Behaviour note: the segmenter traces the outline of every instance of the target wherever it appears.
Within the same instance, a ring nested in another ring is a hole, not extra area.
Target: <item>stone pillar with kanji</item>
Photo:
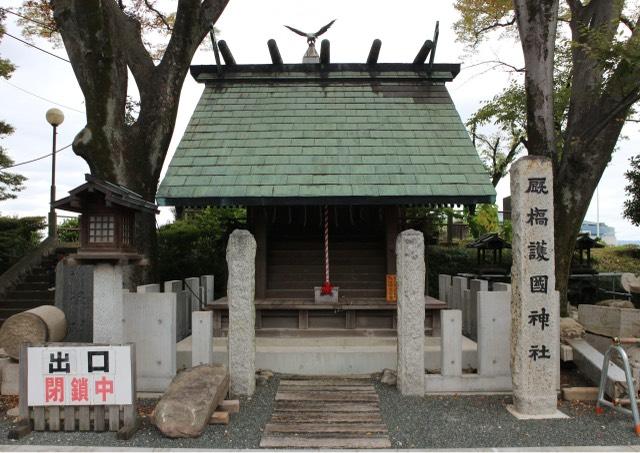
[[[516,416],[522,418],[549,418],[563,416],[557,409],[557,387],[559,375],[559,298],[555,286],[553,177],[552,163],[548,158],[536,156],[526,156],[514,163],[510,170],[512,207],[513,237],[512,247],[513,261],[511,273],[512,279],[512,340],[511,363],[514,405],[509,410]]]

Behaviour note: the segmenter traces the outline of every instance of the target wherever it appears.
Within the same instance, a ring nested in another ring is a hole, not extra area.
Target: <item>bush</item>
[[[15,217],[0,216],[0,274],[4,272],[28,253],[37,248],[42,239],[42,231],[46,226],[44,217],[25,217],[21,218]]]
[[[246,210],[238,208],[218,208],[210,207],[199,211],[187,213],[184,218],[160,227],[158,233],[158,274],[160,281],[180,279],[208,274],[213,274],[215,279],[215,289],[216,297],[221,297],[226,291],[226,244],[230,233],[236,228],[246,226]]]
[[[80,241],[79,224],[79,220],[77,217],[65,219],[58,227],[58,238],[60,242],[67,243],[77,243]]]

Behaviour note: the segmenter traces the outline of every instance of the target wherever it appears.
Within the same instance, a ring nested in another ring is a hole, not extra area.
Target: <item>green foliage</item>
[[[15,192],[19,191],[23,189],[23,184],[26,179],[24,176],[1,170],[4,168],[9,167],[14,164],[13,160],[8,156],[5,149],[0,146],[0,201],[8,199],[16,198]],[[0,58],[0,77],[8,79],[16,68],[9,60]],[[8,124],[0,120],[0,139],[7,135],[13,133],[14,129]],[[0,11],[0,41],[5,31],[3,23],[6,15],[5,11]]]
[[[592,249],[592,260],[595,269],[599,272],[630,272],[637,275],[640,274],[640,248],[636,245],[626,245],[622,246],[609,246],[599,249]]]
[[[625,174],[625,176],[629,182],[625,189],[628,198],[624,203],[624,208],[623,215],[635,225],[640,227],[640,155],[630,158],[630,169]]]
[[[65,219],[58,227],[58,238],[60,242],[67,243],[78,243],[80,239],[79,226],[79,220],[77,217]]]
[[[0,274],[4,272],[19,260],[26,254],[35,249],[39,244],[42,238],[41,230],[45,227],[45,221],[44,217],[25,217],[21,218],[15,217],[0,216]]]
[[[488,233],[499,232],[500,228],[498,216],[498,207],[494,204],[482,204],[477,207],[475,215],[469,216],[468,221],[470,231],[474,239],[476,239],[483,235]]]
[[[218,208],[210,207],[200,211],[187,213],[184,218],[160,227],[158,231],[158,273],[160,281],[180,279],[208,274],[213,274],[215,278],[216,297],[220,297],[225,292],[226,278],[226,245],[229,234],[235,229],[242,226],[246,223],[246,210],[238,208]]]

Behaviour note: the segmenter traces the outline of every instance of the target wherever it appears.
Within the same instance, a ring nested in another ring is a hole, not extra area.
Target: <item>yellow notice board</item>
[[[397,302],[397,280],[395,274],[386,274],[386,302],[393,303]]]

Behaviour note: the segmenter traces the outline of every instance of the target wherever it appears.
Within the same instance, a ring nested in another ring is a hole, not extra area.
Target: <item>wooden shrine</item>
[[[330,63],[328,41],[323,43],[317,64],[284,64],[274,41],[269,42],[272,64],[237,65],[226,44],[222,47],[226,65],[191,67],[191,75],[204,86],[203,94],[157,192],[158,204],[177,207],[242,206],[247,208],[247,226],[257,241],[255,288],[256,326],[259,335],[317,334],[394,335],[396,306],[387,302],[387,277],[395,274],[395,243],[399,232],[407,228],[404,211],[409,207],[468,206],[495,201],[495,191],[444,84],[456,78],[461,65],[434,63],[435,43],[429,40],[411,64],[377,63],[380,41],[375,42],[365,64]],[[426,325],[427,332],[438,333],[436,312],[447,304],[425,295]],[[314,288],[327,283],[330,272],[330,284],[340,289],[337,303],[315,303]],[[215,329],[223,333],[226,327],[226,298],[214,301]]]

